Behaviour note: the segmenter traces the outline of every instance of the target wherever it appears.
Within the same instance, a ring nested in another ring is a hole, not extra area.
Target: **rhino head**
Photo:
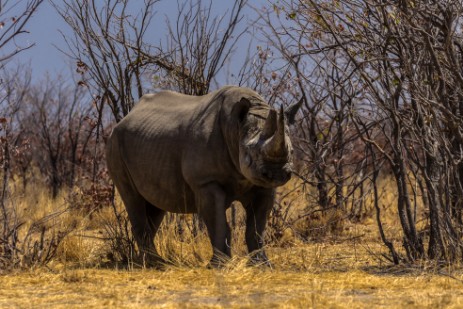
[[[272,108],[256,113],[250,108],[243,119],[240,128],[239,161],[240,170],[244,177],[254,184],[263,187],[271,188],[283,185],[291,178],[292,169],[293,151],[292,145],[289,136],[289,125],[294,123],[295,116],[302,104],[302,99],[297,103],[292,105],[285,109],[282,106],[278,112]]]

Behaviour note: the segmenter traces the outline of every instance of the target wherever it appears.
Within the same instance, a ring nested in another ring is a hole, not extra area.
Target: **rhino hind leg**
[[[147,202],[146,203],[146,211],[149,227],[148,231],[152,234],[148,235],[148,241],[149,241],[150,245],[153,245],[150,249],[148,257],[149,257],[149,264],[153,266],[158,266],[162,264],[168,264],[158,253],[154,245],[154,240],[156,234],[161,224],[166,212],[162,210]]]
[[[154,237],[164,216],[164,211],[161,210],[155,207],[148,202],[134,189],[130,186],[117,186],[117,182],[116,185],[126,208],[132,228],[132,233],[138,246],[139,254],[139,261],[141,265],[150,267],[153,266],[158,266],[162,260],[158,254],[154,245]]]
[[[154,244],[154,239],[166,212],[156,207],[145,201],[141,202],[139,211],[135,214],[129,215],[130,220],[132,224],[132,232],[138,245],[140,262],[145,267],[159,267],[166,263],[158,253]]]

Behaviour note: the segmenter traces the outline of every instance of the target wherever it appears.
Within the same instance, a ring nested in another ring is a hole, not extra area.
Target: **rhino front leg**
[[[211,266],[216,267],[221,265],[231,256],[230,243],[230,230],[226,218],[226,195],[219,185],[215,184],[208,184],[200,189],[197,195],[197,202],[199,215],[203,220],[207,228],[209,237],[213,248],[213,256],[210,263]]]
[[[250,202],[246,207],[246,212],[247,216],[246,221],[246,234],[245,234],[248,250],[251,257],[251,263],[256,264],[263,264],[270,267],[272,267],[263,248],[264,246],[264,233],[268,217],[273,206],[274,198],[274,189],[262,189],[253,196]]]

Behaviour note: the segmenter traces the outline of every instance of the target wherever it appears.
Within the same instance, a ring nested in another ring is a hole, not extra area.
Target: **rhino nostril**
[[[263,176],[269,179],[272,179],[273,177],[273,173],[270,171],[264,171],[263,174]]]
[[[285,175],[286,180],[292,179],[291,178],[291,172],[289,171],[287,171]]]

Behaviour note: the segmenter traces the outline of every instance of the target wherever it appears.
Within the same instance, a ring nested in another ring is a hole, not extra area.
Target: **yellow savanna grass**
[[[325,245],[306,245],[285,249],[270,249],[269,254],[277,267],[273,269],[247,266],[243,258],[235,258],[223,269],[209,269],[205,267],[190,267],[168,266],[163,270],[143,269],[126,270],[91,268],[66,268],[61,265],[48,269],[39,269],[28,272],[11,273],[0,277],[0,307],[35,308],[49,307],[56,308],[145,308],[152,307],[175,308],[181,307],[240,308],[388,308],[460,308],[463,304],[462,273],[454,270],[450,276],[446,271],[432,269],[424,272],[422,268],[392,267],[380,267],[362,245],[357,248],[355,254],[350,245],[343,244]]]

